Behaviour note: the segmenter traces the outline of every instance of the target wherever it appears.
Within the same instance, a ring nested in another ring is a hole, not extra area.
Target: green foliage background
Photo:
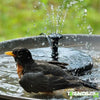
[[[64,5],[62,9],[61,7],[60,10],[58,20],[60,17],[61,22],[59,22],[59,24],[58,29],[60,30],[59,33],[62,29],[62,34],[100,34],[100,0],[65,0],[64,4],[63,1],[64,0],[0,0],[0,41],[1,41],[18,38],[22,37],[35,36],[40,34],[41,33],[46,33],[48,34],[56,31],[57,29],[57,21],[56,23],[57,15],[58,11],[57,13],[58,6]],[[63,19],[65,15],[66,9],[68,5],[68,4],[72,5],[68,8],[68,10],[64,23],[63,22]],[[70,3],[75,1],[79,1],[77,2],[79,3],[73,4]],[[53,6],[53,11],[51,8],[52,4]],[[63,23],[64,25],[62,25]]]

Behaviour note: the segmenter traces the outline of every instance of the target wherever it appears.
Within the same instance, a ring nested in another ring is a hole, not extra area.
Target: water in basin
[[[13,95],[20,97],[22,96],[27,97],[36,97],[32,94],[26,93],[20,86],[18,82],[18,77],[16,69],[16,64],[13,58],[13,57],[8,56],[3,54],[1,54],[0,57],[0,94],[7,95],[15,96]],[[100,73],[99,75],[100,71],[100,52],[96,51],[94,51],[82,50],[82,51],[87,53],[88,54],[93,58],[94,64],[93,69],[92,67],[91,73],[89,73],[83,76],[80,76],[80,78],[84,80],[88,80],[92,82],[99,83],[100,83]],[[52,60],[51,55],[51,51],[49,47],[45,48],[31,49],[30,50],[34,59],[39,60],[45,60],[50,61]],[[69,62],[67,57],[65,56],[69,53],[70,54],[72,54],[67,51],[71,51],[70,52],[74,49],[70,48],[66,48],[60,47],[59,50],[59,61],[68,63]],[[72,99],[75,100],[83,100],[87,98],[88,98],[88,100],[92,98],[93,97],[76,97]],[[55,100],[58,98],[54,96],[50,99]],[[49,96],[48,96],[43,97],[45,98],[51,98]],[[39,96],[36,98],[40,98]],[[62,99],[64,100],[64,98]]]

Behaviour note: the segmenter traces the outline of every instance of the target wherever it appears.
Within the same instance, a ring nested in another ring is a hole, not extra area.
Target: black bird
[[[55,62],[55,63],[43,61],[37,61],[32,59],[32,56],[30,52],[27,48],[19,48],[17,49],[13,49],[13,51],[11,51],[5,52],[6,55],[10,55],[14,57],[14,58],[17,63],[17,72],[20,79],[19,84],[20,82],[20,84],[24,89],[25,90],[28,92],[36,92],[34,93],[43,92],[52,92],[56,90],[62,89],[71,88],[82,86],[88,87],[91,88],[98,90],[97,85],[94,83],[89,82],[81,80],[79,78],[72,75],[63,70],[63,69],[58,66],[62,64]]]

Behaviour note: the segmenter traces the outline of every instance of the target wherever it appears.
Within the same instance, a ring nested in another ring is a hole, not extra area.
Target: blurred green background
[[[65,34],[100,34],[100,0],[0,0],[0,41],[4,41],[6,40],[24,37],[32,36],[36,36],[40,34],[41,33],[45,33],[49,34],[53,32],[55,32]]]

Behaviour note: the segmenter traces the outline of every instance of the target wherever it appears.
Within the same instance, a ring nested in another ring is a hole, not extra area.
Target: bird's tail
[[[82,81],[83,86],[88,87],[93,89],[98,90],[100,91],[100,90],[97,84],[95,83],[94,83],[87,81]]]

